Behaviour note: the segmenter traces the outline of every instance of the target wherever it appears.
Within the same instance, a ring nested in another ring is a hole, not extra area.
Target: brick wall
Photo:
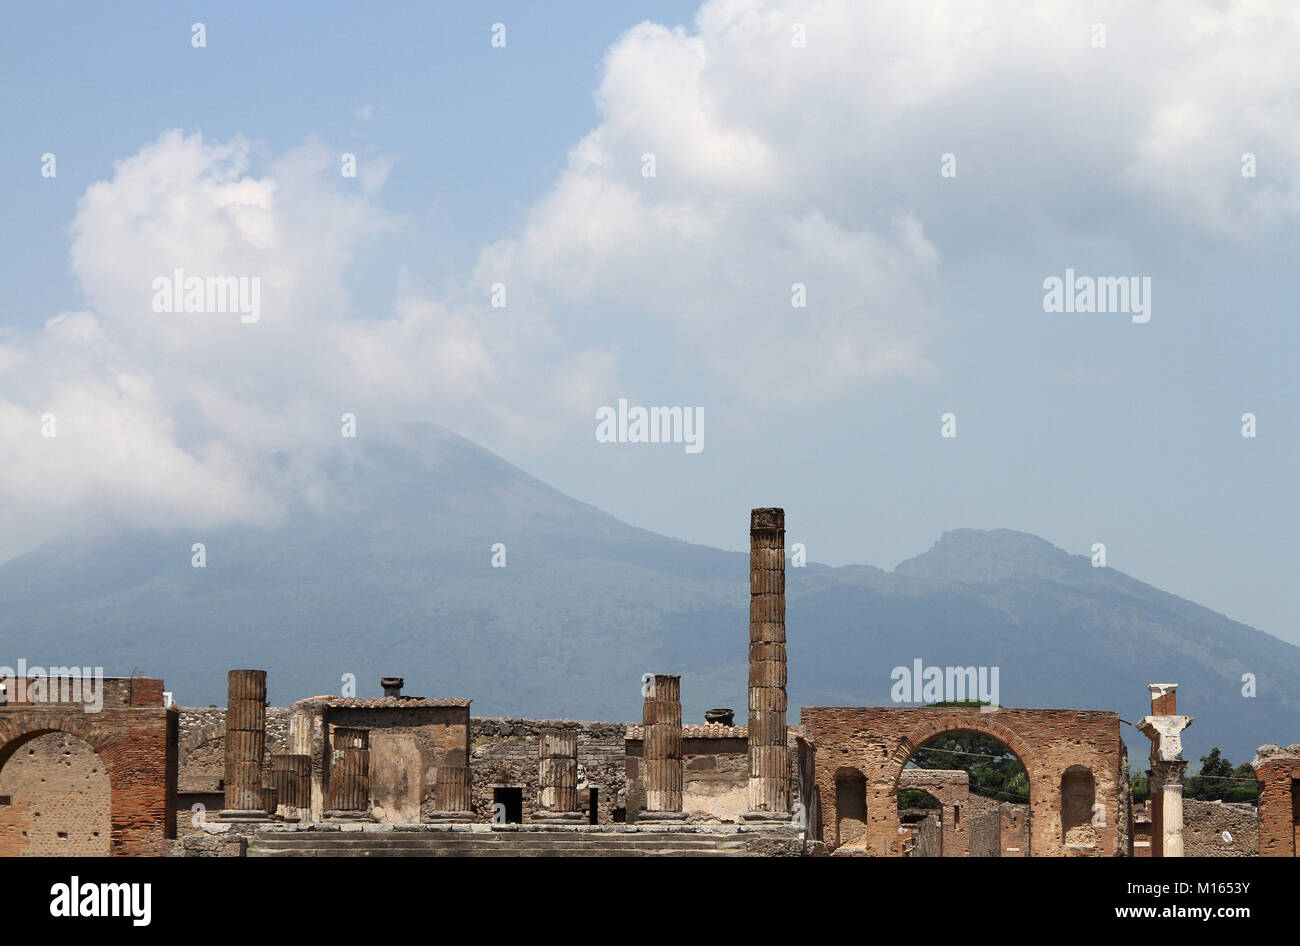
[[[937,736],[953,731],[969,731],[991,736],[1010,748],[1025,766],[1030,780],[1029,848],[1034,855],[1064,855],[1065,831],[1061,810],[1062,776],[1074,765],[1091,774],[1095,801],[1106,806],[1106,824],[1096,828],[1095,853],[1103,855],[1121,854],[1118,822],[1129,817],[1124,805],[1119,719],[1115,713],[1098,711],[1001,709],[988,713],[964,707],[804,707],[801,721],[816,745],[817,782],[821,800],[823,839],[834,847],[836,776],[856,771],[866,779],[867,822],[865,844],[870,854],[887,855],[895,849],[898,830],[896,788],[903,768],[916,749]]]
[[[107,856],[110,851],[110,784],[104,763],[86,742],[65,732],[41,734],[21,745],[0,771],[0,854],[31,856]]]
[[[1300,852],[1300,792],[1296,783],[1300,780],[1300,746],[1290,746],[1289,751],[1291,757],[1261,759],[1258,755],[1252,765],[1260,784],[1259,809],[1259,852],[1261,856],[1294,857]]]
[[[11,704],[0,708],[0,777],[22,783],[31,777],[26,768],[32,759],[43,759],[37,764],[61,775],[56,785],[63,800],[57,804],[75,804],[81,812],[78,831],[84,831],[93,820],[92,782],[79,783],[75,773],[93,765],[89,753],[97,757],[108,777],[109,853],[117,855],[163,855],[167,838],[175,838],[174,808],[177,767],[177,711],[162,708],[163,681],[141,678],[111,678],[104,681],[104,703],[100,712],[90,713],[80,704]],[[45,829],[24,837],[18,822],[24,815],[10,811],[10,823],[0,834],[0,856],[22,855],[28,843],[50,843]],[[25,746],[29,748],[27,759],[6,776],[5,771]],[[60,773],[58,757],[66,750],[70,764]],[[51,795],[37,801],[48,806],[56,797]],[[28,816],[35,821],[34,808],[27,806]],[[69,748],[83,742],[87,749]],[[68,841],[75,839],[70,825]],[[85,785],[85,792],[72,788]],[[74,794],[83,800],[72,802]]]

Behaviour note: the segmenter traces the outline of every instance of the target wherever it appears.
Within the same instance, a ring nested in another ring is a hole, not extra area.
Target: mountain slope
[[[641,673],[681,672],[686,719],[699,719],[710,706],[746,706],[747,556],[664,538],[572,500],[476,445],[436,427],[413,427],[402,446],[357,442],[338,448],[310,500],[292,500],[284,522],[272,527],[146,534],[112,522],[98,522],[0,566],[0,663],[103,665],[111,675],[139,671],[162,676],[183,704],[223,703],[226,668],[266,667],[273,703],[341,689],[344,674],[355,674],[360,695],[374,694],[381,674],[402,674],[413,694],[471,697],[475,713],[632,720],[639,716]],[[1300,738],[1300,649],[1020,532],[957,530],[891,573],[864,566],[789,570],[790,705],[887,703],[895,665],[996,666],[1005,705],[1114,709],[1133,722],[1146,711],[1146,682],[1178,681],[1181,709],[1199,718],[1185,738],[1189,759],[1219,744],[1233,761],[1248,759],[1256,744]],[[1241,697],[1241,674],[1258,676],[1258,697]],[[192,543],[206,544],[207,568],[191,568]],[[1146,740],[1125,726],[1139,769]],[[749,510],[736,509],[738,545],[745,540]],[[492,546],[505,544],[507,567],[492,568]]]

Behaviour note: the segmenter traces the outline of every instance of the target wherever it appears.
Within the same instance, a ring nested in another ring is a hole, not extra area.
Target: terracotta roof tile
[[[399,696],[395,697],[390,696],[370,698],[345,698],[333,696],[321,696],[299,701],[299,703],[314,702],[322,702],[330,708],[373,709],[402,708],[454,707],[468,707],[472,700],[455,698],[429,699],[418,697]]]

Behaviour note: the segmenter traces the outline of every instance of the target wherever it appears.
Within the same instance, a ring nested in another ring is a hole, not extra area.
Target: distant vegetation
[[[1238,802],[1256,804],[1258,800],[1258,783],[1251,765],[1245,764],[1234,767],[1230,761],[1223,757],[1219,748],[1215,746],[1208,755],[1201,757],[1200,772],[1185,776],[1183,792],[1184,797],[1207,801]],[[1149,778],[1145,774],[1139,773],[1132,776],[1134,802],[1141,803],[1147,801],[1150,796]]]
[[[983,734],[961,732],[944,734],[934,738],[915,752],[910,762],[918,768],[933,770],[962,770],[968,772],[971,793],[1000,801],[1027,803],[1029,799],[1029,784],[1026,770],[1014,753],[997,739]],[[939,808],[938,802],[925,791],[906,789],[898,793],[898,808]],[[978,701],[946,701],[931,705],[976,707],[983,705]]]

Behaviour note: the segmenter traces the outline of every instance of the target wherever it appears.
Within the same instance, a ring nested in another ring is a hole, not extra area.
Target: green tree
[[[971,793],[1001,801],[1026,803],[1029,798],[1029,785],[1027,773],[1018,758],[1003,744],[994,738],[979,733],[955,732],[940,735],[917,750],[910,762],[917,767],[926,769],[963,770],[969,773]]]
[[[1201,757],[1201,769],[1198,773],[1187,778],[1184,787],[1184,797],[1209,801],[1242,802],[1256,803],[1258,799],[1258,785],[1252,768],[1247,764],[1234,767],[1230,761],[1223,757],[1219,748],[1214,746],[1208,755]]]

